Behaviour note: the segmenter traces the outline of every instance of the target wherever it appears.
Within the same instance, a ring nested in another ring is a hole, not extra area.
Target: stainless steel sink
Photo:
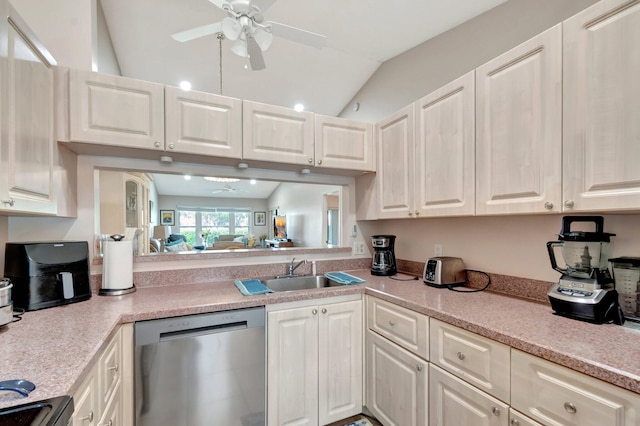
[[[267,287],[275,292],[281,292],[301,290],[314,289],[333,286],[339,286],[342,285],[322,275],[318,275],[312,276],[279,277],[273,278],[274,277],[260,279]]]

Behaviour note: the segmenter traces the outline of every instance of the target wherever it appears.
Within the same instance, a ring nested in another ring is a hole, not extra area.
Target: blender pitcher
[[[562,227],[559,237],[559,241],[551,241],[546,244],[553,269],[565,275],[577,278],[592,278],[594,271],[607,270],[611,248],[610,237],[616,235],[603,232],[603,224],[604,220],[602,216],[564,216],[562,223]],[[591,222],[595,224],[595,232],[571,231],[571,225],[576,222]],[[561,251],[566,268],[558,267],[554,249],[561,246]]]

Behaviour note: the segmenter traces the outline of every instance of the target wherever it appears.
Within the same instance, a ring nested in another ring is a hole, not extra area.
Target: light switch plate
[[[365,243],[362,241],[355,241],[353,245],[353,249],[352,251],[354,255],[360,255],[365,254]]]

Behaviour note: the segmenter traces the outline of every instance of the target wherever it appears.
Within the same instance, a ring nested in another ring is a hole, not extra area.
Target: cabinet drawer
[[[432,362],[482,390],[508,403],[509,399],[510,375],[510,351],[508,346],[499,343],[459,328],[431,318],[430,323],[430,354]]]
[[[428,317],[424,315],[379,299],[368,297],[367,310],[367,318],[368,328],[372,330],[421,357],[428,360]]]
[[[563,367],[516,350],[512,350],[511,359],[512,382],[511,395],[511,405],[527,416],[543,424],[585,426],[598,426],[605,425],[628,426],[640,424],[640,396],[631,392]]]
[[[492,397],[439,368],[431,363],[429,373],[430,379],[429,392],[430,396],[429,419],[429,426],[483,425],[488,426],[507,426],[509,421],[509,409],[508,405]]]
[[[542,424],[535,421],[525,416],[512,408],[510,408],[509,413],[510,426],[543,426]]]

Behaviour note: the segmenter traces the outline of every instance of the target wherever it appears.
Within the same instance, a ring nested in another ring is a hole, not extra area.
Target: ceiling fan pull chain
[[[220,95],[223,95],[223,88],[222,83],[223,79],[222,60],[222,42],[224,38],[224,34],[221,32],[217,32],[216,36],[219,42],[219,75]]]

